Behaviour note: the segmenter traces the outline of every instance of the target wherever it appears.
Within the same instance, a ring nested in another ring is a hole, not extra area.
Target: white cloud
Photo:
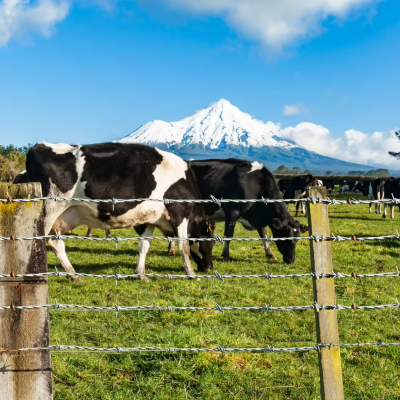
[[[306,39],[321,34],[324,30],[321,23],[329,17],[344,19],[358,11],[370,7],[365,14],[368,18],[371,14],[371,6],[382,0],[203,0],[199,1],[193,0],[160,0],[175,9],[184,10],[197,14],[214,15],[220,16],[226,21],[227,25],[249,38],[259,41],[268,47],[279,51],[284,47],[301,39]]]
[[[213,15],[221,16],[230,27],[247,37],[261,42],[266,46],[277,51],[290,44],[321,34],[324,30],[321,23],[329,17],[344,19],[358,11],[368,9],[365,13],[366,17],[370,16],[373,5],[382,0],[200,0],[157,0],[169,5],[173,8],[196,14]],[[108,11],[115,10],[120,0],[0,0],[0,47],[14,37],[34,33],[49,36],[53,31],[56,24],[65,19],[72,4],[78,4],[82,6],[96,6]],[[145,0],[135,0],[145,5]]]
[[[400,165],[398,160],[396,160],[387,153],[390,151],[400,151],[400,143],[394,134],[394,130],[387,132],[376,132],[368,134],[352,129],[346,131],[342,137],[333,137],[328,129],[323,126],[308,122],[303,122],[293,127],[288,127],[280,130],[278,134],[282,137],[291,139],[301,146],[309,150],[314,151],[322,155],[360,164],[373,165],[379,164],[394,169],[399,169]]]
[[[34,1],[26,0],[3,0],[0,4],[0,46],[4,45],[13,37],[21,37],[31,32],[46,36],[50,36],[53,31],[56,24],[65,19],[68,14],[70,3],[66,0],[38,0]]]
[[[65,19],[68,15],[72,5],[76,3],[83,7],[88,6],[95,6],[106,11],[113,11],[119,0],[0,0],[0,47],[5,45],[11,40],[15,38],[21,39],[32,33],[44,36],[50,36],[54,31],[56,25]]]
[[[304,106],[298,105],[286,105],[284,106],[283,115],[286,116],[290,116],[300,114],[304,114],[308,113],[308,111]]]

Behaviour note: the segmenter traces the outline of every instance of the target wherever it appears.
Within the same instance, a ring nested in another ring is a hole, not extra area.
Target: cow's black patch
[[[158,165],[163,161],[162,155],[153,148],[138,144],[105,143],[99,144],[82,146],[81,150],[85,158],[85,165],[81,180],[82,182],[86,182],[85,193],[87,197],[97,199],[106,199],[115,198],[124,199],[149,198],[157,184],[153,174]],[[113,216],[118,216],[137,206],[139,202],[133,203],[122,203],[113,205],[110,203],[99,203],[98,210],[100,220],[107,221]]]
[[[42,187],[43,195],[48,197],[50,189],[50,177],[53,184],[64,193],[70,191],[74,186],[79,178],[76,169],[76,161],[75,157],[72,153],[68,152],[64,154],[56,154],[51,147],[44,144],[37,144],[28,151],[26,163],[27,175],[30,182],[42,182]]]

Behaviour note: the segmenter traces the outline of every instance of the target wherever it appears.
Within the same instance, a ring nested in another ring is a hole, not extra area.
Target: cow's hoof
[[[232,258],[228,256],[226,257],[227,256],[222,256],[223,260],[224,261],[231,262],[234,260]]]
[[[150,279],[146,276],[139,276],[138,279],[143,282],[150,282]]]
[[[172,250],[169,250],[168,254],[171,256],[175,256],[176,254],[176,253],[175,249],[170,249]]]
[[[90,235],[86,235],[87,238],[92,238],[92,234],[88,234]]]
[[[382,215],[382,218],[387,218],[387,216],[386,215]]]
[[[112,238],[114,237],[110,234],[105,236],[108,238]]]
[[[270,253],[272,254],[268,254],[265,256],[269,259],[274,260],[278,260],[278,258],[274,255],[276,254]]]
[[[77,276],[70,276],[69,279],[73,282],[77,282],[81,280],[81,277]]]

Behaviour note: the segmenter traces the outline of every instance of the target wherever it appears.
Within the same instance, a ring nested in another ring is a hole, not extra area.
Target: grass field
[[[284,354],[228,354],[212,353],[190,354],[157,354],[52,353],[54,381],[55,399],[320,399],[318,357],[316,352]],[[165,312],[160,311],[120,312],[116,319],[114,312],[90,312],[52,311],[51,316],[51,343],[103,347],[171,346],[176,347],[214,347],[218,344],[227,347],[275,347],[310,346],[316,343],[314,312],[310,311],[299,312],[199,311]],[[215,301],[221,305],[255,306],[268,304],[275,306],[313,304],[312,283],[311,278],[267,280],[259,279],[227,279],[223,282],[217,279],[197,281],[154,279],[147,283],[134,280],[120,280],[116,286],[115,280],[87,278],[75,283],[63,278],[51,277],[50,282],[50,302],[96,305],[142,305],[213,306]],[[365,347],[341,349],[345,399],[400,399],[400,347],[380,348]],[[286,265],[281,261],[266,260],[261,243],[234,242],[230,247],[234,262],[223,262],[221,258],[222,246],[217,243],[214,248],[214,267],[220,273],[305,273],[310,271],[309,242],[300,240],[297,247],[297,259],[294,265]],[[345,273],[396,271],[399,266],[400,242],[393,240],[384,241],[332,243],[334,271]],[[120,243],[116,249],[115,243],[71,241],[67,241],[68,254],[77,272],[98,273],[133,273],[138,255],[138,243]],[[342,311],[338,313],[341,342],[400,342],[400,310]],[[399,227],[399,213],[395,212],[396,220],[383,220],[380,215],[368,214],[368,205],[330,206],[330,226],[334,234],[359,236],[393,234]],[[400,278],[335,279],[338,304],[368,305],[394,303],[400,298]],[[165,242],[153,242],[147,261],[147,272],[166,273],[183,273],[180,256],[168,257]],[[50,250],[48,257],[50,271],[60,264]],[[238,226],[236,237],[255,236]],[[117,236],[133,236],[134,230],[120,230]],[[217,225],[217,233],[223,237],[223,225]],[[84,234],[85,228],[79,228],[73,233]],[[95,231],[95,235],[104,236],[103,231]]]

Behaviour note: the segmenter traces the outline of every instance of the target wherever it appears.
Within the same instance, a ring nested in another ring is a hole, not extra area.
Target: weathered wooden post
[[[323,347],[319,353],[320,384],[321,390],[321,396],[323,400],[340,400],[344,399],[340,351],[340,347]],[[339,338],[337,316],[337,310],[316,310],[315,315],[316,319],[317,339],[317,343],[334,344],[339,344]],[[311,253],[311,261],[312,271],[318,273],[333,273],[332,260],[331,244],[329,241],[317,242],[312,241],[310,245]],[[311,235],[317,234],[320,236],[330,236],[329,220],[328,213],[328,205],[322,204],[315,204],[309,203],[307,206],[308,215],[309,231]],[[314,301],[321,305],[329,305],[336,304],[336,299],[334,285],[334,279],[330,278],[313,279],[313,283]],[[326,190],[324,187],[310,187],[308,190],[308,196],[323,199],[327,199]]]
[[[20,352],[12,351],[21,348],[44,347],[49,346],[49,314],[47,308],[28,310],[13,309],[13,306],[48,304],[48,286],[46,277],[16,278],[16,274],[38,273],[47,272],[46,248],[43,240],[29,240],[27,241],[0,241],[0,273],[10,275],[10,278],[0,278],[0,305],[10,306],[10,309],[0,310],[0,400],[45,400],[52,399],[52,382],[50,354],[49,350]],[[11,199],[25,199],[42,197],[41,185],[37,183],[31,183],[7,186],[0,186],[0,199],[10,198],[12,202],[4,203],[0,202],[0,237],[30,237],[44,235],[44,225],[43,202],[13,203]]]

